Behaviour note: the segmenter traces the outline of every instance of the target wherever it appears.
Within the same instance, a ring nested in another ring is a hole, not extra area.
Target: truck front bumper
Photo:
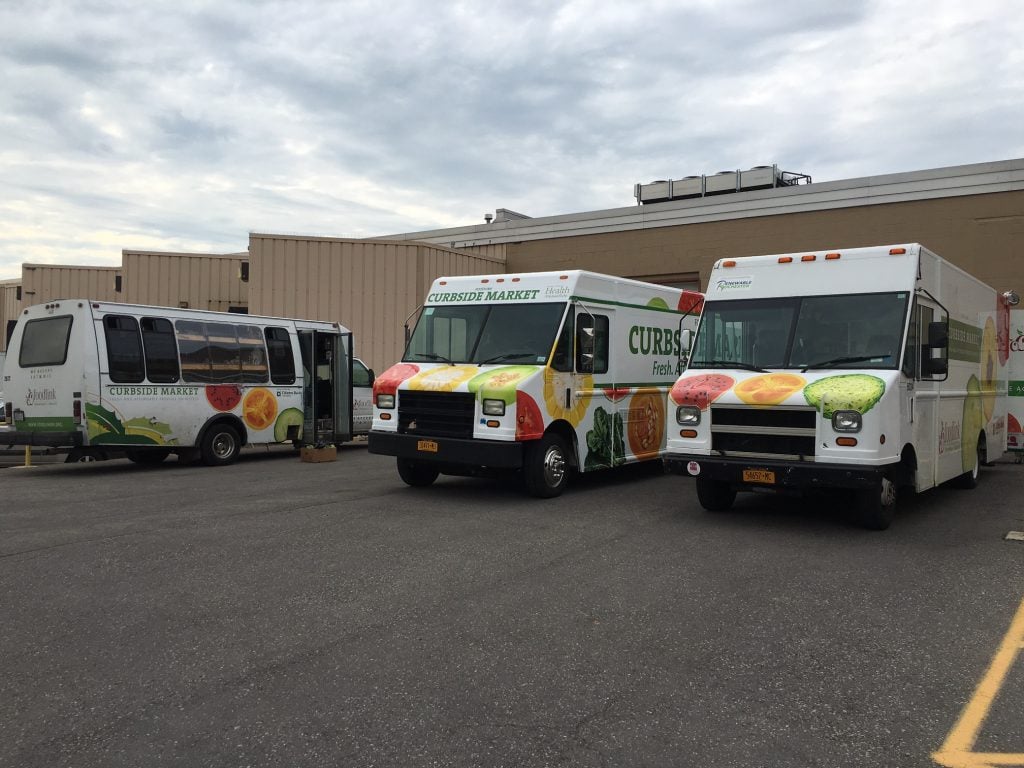
[[[516,469],[523,466],[523,444],[519,442],[505,442],[476,439],[430,437],[379,431],[370,431],[368,439],[368,452],[443,465],[471,467],[488,467],[504,469]]]
[[[778,487],[790,489],[835,488],[871,488],[878,484],[886,471],[886,467],[756,459],[699,455],[669,454],[664,457],[665,468],[672,473],[706,477],[713,480],[725,482],[738,488],[765,488]],[[772,473],[774,482],[752,482],[744,478],[744,473],[759,470]]]

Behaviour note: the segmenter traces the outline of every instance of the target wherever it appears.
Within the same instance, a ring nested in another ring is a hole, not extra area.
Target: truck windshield
[[[403,357],[404,361],[438,361],[450,363],[474,363],[479,364],[513,362],[543,365],[547,360],[566,307],[565,302],[537,304],[456,305],[425,307],[420,316]]]
[[[795,369],[836,368],[863,368],[894,369],[899,366],[909,293],[904,292],[721,301],[707,301],[688,368]]]

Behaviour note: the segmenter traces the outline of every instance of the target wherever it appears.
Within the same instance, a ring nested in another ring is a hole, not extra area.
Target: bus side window
[[[169,320],[162,318],[145,317],[140,320],[146,367],[147,379],[154,383],[173,383],[178,381],[180,377],[177,347],[172,325]]]
[[[241,367],[240,380],[245,383],[265,383],[268,379],[268,365],[267,352],[263,335],[257,326],[239,324],[236,329],[240,353],[240,363]]]
[[[134,317],[113,315],[106,315],[103,320],[108,360],[108,370],[111,381],[121,383],[138,383],[145,380],[141,339],[138,325]]]
[[[265,332],[266,343],[269,355],[270,378],[273,383],[281,385],[294,384],[296,379],[293,351],[288,331],[281,327],[266,327]]]

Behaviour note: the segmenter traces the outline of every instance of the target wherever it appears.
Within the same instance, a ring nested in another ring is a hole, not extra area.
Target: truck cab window
[[[587,354],[581,345],[577,343],[576,354],[576,369],[596,374],[608,372],[609,364],[609,317],[604,315],[597,315],[581,312],[577,318],[577,338],[585,337],[587,331],[593,330],[593,353],[592,361],[585,360],[583,355]]]

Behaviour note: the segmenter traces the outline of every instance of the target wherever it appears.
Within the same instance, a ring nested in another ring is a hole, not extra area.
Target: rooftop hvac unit
[[[634,196],[639,204],[644,204],[736,192],[792,186],[811,183],[811,176],[804,174],[780,171],[777,165],[756,166],[748,170],[723,171],[710,176],[690,176],[674,180],[659,180],[646,184],[634,184]]]
[[[739,171],[721,171],[714,175],[705,177],[705,195],[711,195],[727,193],[738,191]]]

